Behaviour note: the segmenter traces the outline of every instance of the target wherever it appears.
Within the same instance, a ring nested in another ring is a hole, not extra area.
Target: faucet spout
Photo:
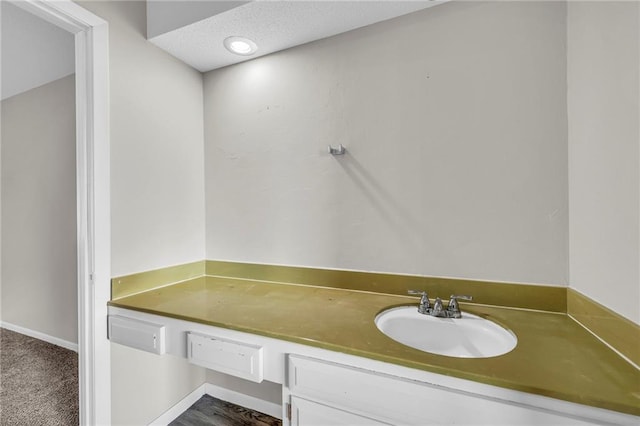
[[[446,317],[446,312],[444,309],[442,299],[438,296],[435,300],[434,305],[430,313],[430,315],[437,317]]]

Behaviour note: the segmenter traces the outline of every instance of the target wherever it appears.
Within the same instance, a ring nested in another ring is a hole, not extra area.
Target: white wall
[[[273,404],[282,405],[282,385],[268,381],[264,381],[260,383],[256,383],[212,370],[207,370],[206,378],[208,383],[261,400],[266,401]]]
[[[184,359],[168,355],[160,356],[112,343],[111,357],[112,361],[112,425],[134,426],[147,425],[181,400],[206,381],[206,370],[190,364]]]
[[[1,221],[3,233],[1,240],[2,266],[1,276],[2,292],[2,321],[73,343],[77,343],[77,281],[76,220],[75,135],[75,79],[72,75],[2,101],[2,132],[1,194],[2,200]]]
[[[572,287],[640,325],[640,37],[640,5],[636,2],[570,2],[568,8],[568,76],[570,251],[570,283]]]
[[[74,73],[74,39],[73,35],[3,0],[0,4],[2,11],[2,64],[1,95],[4,99],[56,80]]]
[[[205,74],[205,106],[207,258],[211,259],[392,272],[559,285],[567,285],[567,236],[566,4],[559,2],[454,2]],[[327,145],[345,144],[348,153],[341,158],[327,155]]]
[[[146,7],[143,1],[89,1],[78,3],[109,22],[110,62],[110,131],[111,157],[112,277],[204,259],[204,188],[202,82],[202,75],[146,41]],[[144,356],[138,351],[113,344],[111,353],[112,389],[112,424],[117,425],[148,424],[205,381],[205,370],[173,357]]]
[[[112,276],[120,276],[204,259],[204,185],[202,93],[202,75],[146,41],[146,7],[144,1],[111,2],[90,1],[79,3],[110,23],[110,84],[111,156]]]

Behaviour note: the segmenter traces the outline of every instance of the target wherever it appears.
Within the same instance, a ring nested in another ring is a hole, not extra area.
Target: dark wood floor
[[[279,419],[236,405],[214,398],[208,395],[205,395],[194,404],[171,423],[170,426],[207,426],[211,425],[220,426],[281,426],[282,422]]]

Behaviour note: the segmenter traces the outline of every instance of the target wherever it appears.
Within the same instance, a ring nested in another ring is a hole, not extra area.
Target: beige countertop
[[[110,301],[109,305],[256,334],[369,358],[450,376],[640,416],[640,371],[624,360],[566,314],[489,306],[461,304],[462,310],[487,318],[513,331],[518,338],[518,344],[513,351],[497,357],[477,359],[454,358],[426,353],[397,343],[377,329],[373,320],[378,313],[391,307],[418,303],[417,298],[320,287],[285,284],[207,276]]]

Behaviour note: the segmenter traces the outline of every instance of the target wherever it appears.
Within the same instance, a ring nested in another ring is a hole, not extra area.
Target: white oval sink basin
[[[379,314],[375,319],[376,326],[387,336],[400,343],[422,351],[451,357],[466,358],[484,358],[498,356],[509,352],[514,349],[518,341],[514,334],[493,322],[475,315],[463,312],[460,319],[439,318],[418,313],[416,306],[406,306],[390,309]]]

